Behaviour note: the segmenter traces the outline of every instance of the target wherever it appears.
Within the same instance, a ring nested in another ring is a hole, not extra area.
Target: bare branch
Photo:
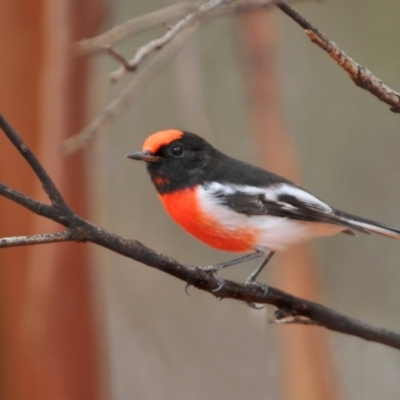
[[[46,204],[40,202],[2,183],[0,183],[0,195],[39,215],[53,220],[67,226],[68,218],[64,215],[67,212],[62,208],[56,207],[63,212],[62,213],[55,212],[56,208]]]
[[[68,208],[60,193],[49,176],[46,171],[38,161],[36,157],[19,136],[4,117],[0,113],[0,127],[4,132],[8,138],[13,144],[23,157],[29,164],[41,182],[43,187],[43,188],[49,197],[53,205],[66,209]]]
[[[197,29],[196,24],[181,32],[176,38],[161,50],[147,66],[146,69],[136,75],[129,84],[93,121],[77,134],[72,136],[63,143],[62,150],[65,155],[71,154],[89,145],[96,136],[106,130],[111,121],[128,108],[138,95],[151,81],[153,77],[186,42]],[[213,13],[207,14],[204,18],[224,15],[235,12],[244,12],[271,6],[271,0],[241,0],[234,4],[225,5],[222,7],[214,9]],[[123,69],[127,70],[127,65],[128,61],[118,52],[114,48],[107,47],[107,43],[102,43],[108,52],[122,64]]]
[[[142,32],[163,25],[169,25],[174,20],[182,18],[200,7],[202,3],[200,2],[192,3],[184,2],[168,6],[145,15],[133,18],[118,25],[100,35],[74,43],[72,47],[74,55],[78,57],[92,54],[100,52],[104,50],[105,46],[110,46]],[[267,7],[271,4],[271,0],[238,0],[233,4],[223,6],[206,16],[206,18],[219,16],[229,14],[235,12],[244,12]]]
[[[197,8],[196,4],[186,2],[175,4],[158,10],[142,16],[131,19],[121,24],[98,36],[92,38],[79,41],[73,45],[73,49],[75,56],[79,56],[88,55],[103,50],[105,45],[106,46],[112,45],[132,36],[144,31],[161,25],[183,17]]]
[[[60,242],[71,241],[68,229],[63,231],[54,233],[32,235],[30,236],[19,236],[0,238],[0,248],[8,248],[13,247],[30,245],[39,244],[44,244]]]
[[[355,84],[363,89],[368,91],[383,102],[391,106],[390,110],[400,114],[400,93],[395,91],[386,85],[369,70],[356,62],[346,54],[332,41],[324,34],[314,26],[297,11],[284,0],[274,0],[274,4],[302,27],[305,29],[305,32],[310,39],[330,55],[332,59],[336,61],[338,65],[346,71]]]
[[[138,96],[139,93],[150,83],[153,78],[164,66],[171,58],[187,41],[195,31],[195,27],[193,26],[183,32],[168,46],[164,48],[151,60],[146,69],[144,69],[137,74],[120,94],[120,95],[111,102],[92,122],[76,135],[72,136],[63,143],[62,148],[63,153],[67,155],[75,152],[85,147],[93,141],[95,137],[106,129],[112,120],[128,108]]]
[[[396,332],[348,317],[320,304],[296,297],[275,288],[256,283],[240,284],[226,279],[222,288],[216,293],[211,291],[220,286],[220,282],[210,271],[197,266],[193,266],[182,264],[147,247],[138,241],[121,237],[113,233],[96,226],[80,217],[68,209],[66,210],[55,205],[49,206],[32,199],[0,183],[0,194],[36,213],[60,223],[69,228],[65,231],[38,235],[0,239],[0,247],[8,247],[62,241],[91,242],[117,253],[164,272],[200,289],[206,291],[219,298],[231,298],[249,303],[270,304],[277,307],[276,318],[294,322],[319,325],[331,330],[351,335],[400,349],[400,334]],[[34,168],[43,168],[38,161]],[[15,140],[15,147],[20,146],[19,140]],[[14,131],[13,139],[20,139]]]
[[[181,32],[191,26],[198,26],[200,21],[208,14],[217,8],[228,5],[236,0],[211,0],[206,3],[202,4],[198,9],[190,13],[176,24],[161,37],[153,40],[138,49],[134,57],[129,62],[129,69],[124,65],[110,75],[112,80],[117,80],[128,70],[135,71],[142,62],[152,53],[157,50],[159,50],[169,43]]]

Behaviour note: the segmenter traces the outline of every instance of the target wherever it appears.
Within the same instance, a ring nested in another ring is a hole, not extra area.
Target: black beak
[[[127,155],[126,157],[130,158],[131,159],[143,161],[148,162],[155,162],[161,159],[161,158],[156,156],[149,151],[142,151],[140,152],[135,152]]]

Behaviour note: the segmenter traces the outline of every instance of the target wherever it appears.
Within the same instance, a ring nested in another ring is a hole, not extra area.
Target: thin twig
[[[292,19],[305,29],[305,32],[312,42],[316,44],[330,55],[333,60],[348,73],[350,77],[356,85],[363,89],[368,91],[383,102],[391,106],[390,110],[400,114],[400,93],[392,89],[386,85],[369,70],[356,62],[344,52],[332,41],[323,33],[312,24],[296,10],[284,0],[274,0],[274,4]]]
[[[109,54],[116,60],[126,68],[128,68],[129,67],[129,63],[127,59],[116,49],[112,47],[110,46],[112,45],[105,45],[104,48],[108,53]]]
[[[144,70],[139,72],[122,92],[87,126],[75,135],[72,136],[65,141],[62,146],[62,152],[67,155],[71,154],[84,148],[90,144],[95,138],[99,134],[106,130],[111,121],[128,108],[137,97],[140,92],[151,82],[153,77],[169,60],[182,46],[191,36],[197,28],[197,24],[183,31],[171,42],[160,51],[147,66]],[[271,6],[271,0],[241,0],[234,4],[225,5],[204,16],[203,22],[212,17],[230,14],[236,12],[244,12]],[[117,58],[114,49],[111,50],[113,57],[119,59],[122,65],[126,65],[127,61],[119,52]],[[107,43],[102,43],[102,46],[107,48]]]
[[[135,71],[142,62],[152,53],[163,48],[175,38],[179,33],[198,22],[211,12],[220,7],[228,5],[236,0],[211,0],[206,3],[202,4],[199,8],[188,15],[177,23],[161,37],[153,40],[138,49],[134,57],[129,62],[129,68],[123,65],[109,76],[115,81],[122,77],[127,70]]]
[[[184,2],[171,5],[142,16],[134,18],[122,23],[98,36],[92,38],[79,41],[73,45],[73,51],[75,56],[83,56],[104,50],[104,46],[115,44],[127,38],[149,29],[159,26],[163,24],[183,17],[197,8],[197,5],[189,2]]]
[[[53,205],[62,208],[67,209],[66,204],[61,194],[55,185],[46,171],[41,165],[38,161],[36,157],[18,135],[12,127],[4,117],[0,113],[0,127],[4,132],[8,138],[14,145],[23,157],[29,164],[39,179],[42,184],[43,188],[49,197]]]
[[[54,233],[41,234],[26,236],[19,236],[0,238],[0,248],[8,248],[13,247],[30,245],[37,244],[44,244],[71,241],[72,239],[70,235],[68,230],[58,232]]]
[[[106,46],[111,46],[128,38],[150,29],[164,25],[172,29],[171,22],[184,17],[188,14],[194,11],[203,4],[202,2],[190,3],[182,2],[155,11],[148,14],[133,18],[120,24],[101,34],[95,37],[82,40],[73,44],[72,48],[74,56],[79,57],[102,52]],[[238,0],[233,4],[220,7],[213,12],[207,15],[206,19],[217,17],[235,12],[244,12],[267,7],[271,4],[271,0]],[[307,1],[305,0],[296,0],[299,1]]]
[[[147,67],[134,76],[130,83],[126,87],[92,122],[76,135],[72,136],[62,144],[62,152],[67,155],[75,152],[89,145],[95,138],[99,134],[105,130],[113,119],[125,111],[152,80],[154,76],[158,73],[171,58],[187,41],[195,31],[196,27],[192,26],[177,37],[174,42],[162,49],[150,62]]]

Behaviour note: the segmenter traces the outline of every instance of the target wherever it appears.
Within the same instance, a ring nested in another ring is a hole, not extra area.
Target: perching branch
[[[277,321],[319,325],[331,330],[351,335],[400,349],[400,334],[396,332],[346,316],[317,303],[296,297],[275,288],[257,283],[240,284],[229,280],[225,280],[222,289],[215,293],[211,291],[219,286],[220,282],[212,273],[197,266],[185,265],[151,249],[136,240],[124,238],[101,228],[85,220],[71,210],[67,205],[53,182],[35,156],[0,113],[0,126],[12,143],[29,163],[37,176],[41,181],[47,194],[55,198],[51,205],[44,204],[25,195],[3,184],[0,184],[0,195],[9,199],[37,214],[57,222],[67,228],[65,231],[28,236],[0,238],[0,248],[68,241],[83,242],[91,242],[175,277],[197,288],[208,292],[219,298],[230,298],[250,303],[271,304],[278,308],[275,314]]]

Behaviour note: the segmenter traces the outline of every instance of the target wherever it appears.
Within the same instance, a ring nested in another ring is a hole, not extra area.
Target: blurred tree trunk
[[[242,40],[241,52],[244,69],[250,120],[259,160],[263,166],[299,183],[300,177],[294,149],[285,125],[284,118],[281,74],[279,70],[279,36],[276,16],[272,13],[253,12],[240,17],[239,34]],[[299,326],[285,326],[279,331],[282,359],[282,391],[284,400],[303,400],[338,399],[340,391],[337,382],[335,370],[324,330],[318,328]],[[276,273],[277,285],[290,293],[313,300],[321,300],[321,292],[312,252],[307,245],[300,245],[279,256],[279,263]]]
[[[0,251],[0,398],[6,400],[98,399],[102,397],[98,348],[87,247],[68,243],[64,244],[9,249]],[[69,46],[77,38],[94,34],[102,16],[101,6],[94,0],[37,0],[33,1],[13,0],[0,0],[0,47],[2,51],[2,62],[0,66],[0,110],[21,134],[46,167],[71,206],[82,215],[87,214],[87,185],[82,156],[65,159],[59,155],[58,148],[63,139],[80,128],[85,121],[88,61],[71,61]],[[24,161],[0,134],[0,180],[33,197],[45,200],[44,192]],[[1,236],[8,236],[43,232],[59,229],[53,222],[42,220],[2,198],[0,202]]]

